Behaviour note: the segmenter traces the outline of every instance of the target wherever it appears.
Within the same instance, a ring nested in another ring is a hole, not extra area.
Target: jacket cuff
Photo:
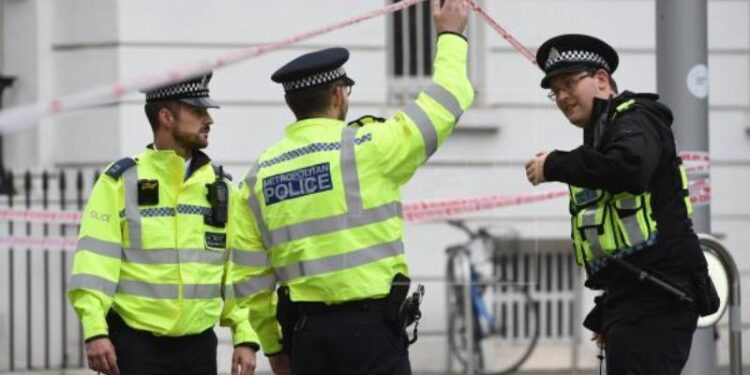
[[[453,35],[457,36],[461,38],[468,43],[468,40],[466,36],[460,33],[455,32],[451,31],[444,31],[439,34],[438,37],[439,38],[444,35]]]
[[[240,343],[236,344],[235,343],[234,348],[242,347],[246,347],[251,349],[256,352],[260,349],[260,345],[254,342],[242,342]]]
[[[285,351],[283,350],[279,350],[281,351],[270,353],[265,353],[266,357],[274,357],[285,353]]]
[[[549,181],[558,181],[556,174],[555,176],[556,168],[556,164],[558,160],[559,152],[557,151],[553,151],[547,154],[543,167],[544,180]]]
[[[83,332],[85,340],[88,341],[95,338],[104,336],[108,336],[108,327],[104,317],[93,317],[89,316],[82,319]]]
[[[280,337],[260,337],[260,341],[263,352],[268,356],[268,353],[277,354],[283,351],[283,346],[282,348]]]
[[[256,343],[260,341],[257,334],[248,321],[244,321],[236,326],[232,327],[232,337],[233,345],[237,346],[243,343]]]

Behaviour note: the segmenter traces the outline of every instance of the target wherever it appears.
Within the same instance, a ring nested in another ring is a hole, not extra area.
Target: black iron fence
[[[92,168],[34,172],[10,173],[4,180],[5,189],[0,189],[0,372],[85,367],[86,363],[83,339],[80,324],[66,297],[66,291],[78,229],[78,214],[83,208],[100,171]],[[561,245],[556,242],[533,241],[533,243],[497,244],[510,250],[505,255],[501,255],[492,273],[509,281],[535,285],[533,293],[540,303],[539,326],[542,342],[569,342],[573,335],[576,275],[572,257],[559,251]],[[511,329],[505,334],[509,339],[523,340],[529,336],[528,312],[520,310],[516,301],[500,299],[493,306],[493,312]]]
[[[98,178],[98,170],[59,170],[54,172],[44,171],[37,173],[29,171],[18,173],[9,172],[3,180],[5,189],[0,195],[0,372],[37,369],[55,369],[85,366],[82,333],[78,319],[66,299],[66,290],[78,228],[76,217],[78,212],[82,210],[94,181]]]

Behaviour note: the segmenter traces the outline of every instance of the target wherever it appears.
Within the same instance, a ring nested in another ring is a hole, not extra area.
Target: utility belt
[[[282,287],[278,289],[277,319],[282,329],[282,344],[286,353],[291,348],[294,334],[301,330],[307,315],[327,315],[360,313],[384,320],[399,334],[406,334],[406,328],[414,323],[413,337],[408,340],[409,344],[416,343],[418,322],[421,317],[420,306],[424,292],[424,287],[420,284],[411,297],[407,297],[410,285],[410,278],[398,273],[393,280],[389,294],[385,298],[359,300],[330,305],[320,302],[291,302],[289,287]]]
[[[216,337],[212,327],[198,333],[180,336],[171,336],[157,335],[150,331],[136,329],[128,326],[122,318],[111,308],[106,317],[106,321],[108,325],[110,337],[113,339],[125,332],[129,332],[163,344],[173,343],[194,342],[197,340],[201,340]]]
[[[320,302],[292,302],[291,305],[298,315],[320,315],[329,314],[352,313],[366,313],[370,312],[380,314],[385,312],[387,300],[385,297],[381,299],[371,299],[354,301],[331,305]]]

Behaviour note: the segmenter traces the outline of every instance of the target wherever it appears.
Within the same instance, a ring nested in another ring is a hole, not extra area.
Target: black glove
[[[694,297],[696,309],[700,316],[705,316],[710,315],[718,311],[720,301],[716,290],[712,280],[706,268],[704,268],[691,274],[691,280],[695,293]]]
[[[594,298],[595,305],[591,311],[587,315],[583,322],[583,326],[591,331],[596,333],[600,333],[602,329],[603,325],[603,296],[598,296]]]

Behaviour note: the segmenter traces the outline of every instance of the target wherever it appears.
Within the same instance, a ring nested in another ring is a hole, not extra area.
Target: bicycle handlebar
[[[470,242],[476,239],[483,238],[491,238],[490,234],[487,232],[486,228],[479,228],[476,232],[471,230],[465,223],[463,220],[448,220],[447,222],[448,224],[461,230],[469,236]]]

